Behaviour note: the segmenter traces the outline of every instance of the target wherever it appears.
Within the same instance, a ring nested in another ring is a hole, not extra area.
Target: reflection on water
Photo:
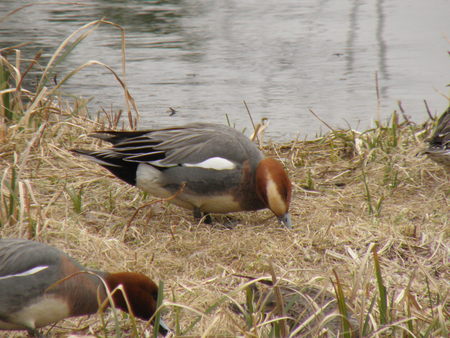
[[[427,100],[434,111],[442,111],[448,103],[437,91],[444,92],[448,80],[448,35],[450,31],[448,0],[434,0],[432,5],[420,0],[411,0],[406,7],[400,2],[354,0],[345,3],[325,0],[257,0],[226,1],[216,0],[128,1],[90,0],[76,5],[49,5],[39,0],[0,23],[0,48],[31,42],[24,50],[25,57],[30,58],[41,48],[47,59],[64,38],[84,24],[102,18],[121,25],[127,32],[127,81],[141,113],[141,128],[171,125],[197,120],[203,120],[226,123],[226,116],[240,128],[251,126],[243,101],[247,102],[254,119],[270,117],[269,136],[281,140],[314,135],[325,128],[307,110],[312,109],[330,124],[339,127],[367,128],[379,111],[384,118],[397,108],[397,101],[401,100],[407,113],[419,122],[426,117],[423,100]],[[101,106],[108,110],[124,109],[123,94],[113,76],[103,68],[97,66],[84,69],[64,86],[65,91],[93,98],[91,102],[93,112]],[[120,70],[120,32],[111,26],[104,25],[77,47],[59,67],[59,79],[82,63],[96,59]],[[28,3],[22,0],[0,2],[0,16]],[[378,77],[381,108],[377,106],[375,73]],[[170,106],[176,110],[175,114],[170,113]]]
[[[378,70],[381,75],[382,80],[389,80],[389,74],[387,70],[386,63],[386,56],[387,48],[386,44],[384,40],[385,18],[384,10],[384,0],[378,0],[376,3],[376,16],[377,20],[376,33],[376,38],[378,50]],[[388,87],[382,86],[382,92],[383,96],[387,94],[385,90]]]

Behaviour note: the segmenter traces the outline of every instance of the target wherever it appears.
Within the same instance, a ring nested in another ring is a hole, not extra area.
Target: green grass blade
[[[160,280],[158,287],[158,291],[157,304],[156,308],[159,310],[163,302],[164,296],[164,282]],[[153,335],[154,338],[158,338],[160,325],[161,319],[161,311],[158,311],[156,314],[153,325],[154,326]]]
[[[180,323],[181,317],[181,308],[179,307],[174,307],[175,319],[175,334],[176,336],[180,336],[181,334],[181,327]],[[172,289],[172,299],[173,303],[176,303],[177,301],[175,292]]]
[[[333,272],[335,276],[336,280],[336,282],[332,282],[335,292],[339,311],[341,315],[341,319],[343,332],[343,337],[346,338],[351,338],[351,328],[349,324],[347,307],[345,301],[345,297],[343,291],[342,285],[340,282],[339,277],[336,271],[333,268]]]
[[[369,327],[370,315],[372,312],[377,299],[377,297],[375,294],[372,298],[370,305],[365,318],[362,330],[362,336],[364,337],[368,335],[369,331]]]
[[[374,266],[377,283],[378,290],[379,294],[378,301],[378,305],[380,316],[380,323],[385,326],[388,322],[388,313],[387,296],[386,287],[384,286],[379,259],[376,249],[376,247],[373,248]]]
[[[66,190],[70,198],[74,210],[77,214],[81,214],[82,212],[82,199],[83,191],[81,187],[77,192],[76,190],[71,188],[72,187],[67,187]]]
[[[247,324],[248,329],[249,328],[253,327],[253,314],[255,310],[254,307],[254,292],[253,288],[250,286],[248,287],[247,287],[245,291],[246,293],[246,302],[247,310],[244,314],[245,319]]]
[[[13,121],[14,114],[11,105],[11,93],[4,93],[0,95],[0,116],[4,115],[7,121]],[[0,58],[0,91],[4,90],[9,88],[9,81],[11,74],[4,62],[2,58]]]
[[[365,170],[366,169],[362,168],[362,175],[364,187],[366,195],[368,210],[369,215],[373,215],[374,213],[374,209],[372,203],[372,198],[368,183],[367,179],[367,175]]]

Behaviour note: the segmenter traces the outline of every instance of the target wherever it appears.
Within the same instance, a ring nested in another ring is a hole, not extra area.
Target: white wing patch
[[[183,164],[183,166],[188,167],[195,167],[207,169],[222,170],[231,170],[236,168],[236,166],[233,162],[223,158],[219,157],[213,157],[199,163],[187,163]]]
[[[37,273],[48,268],[48,266],[38,266],[17,274],[8,275],[4,276],[0,276],[0,280],[10,278],[18,277],[22,277],[32,275]]]

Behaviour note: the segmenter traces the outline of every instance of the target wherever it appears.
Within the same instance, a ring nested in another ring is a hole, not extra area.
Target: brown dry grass
[[[333,290],[330,280],[336,281],[333,272],[339,276],[347,305],[361,324],[366,318],[369,306],[379,287],[375,274],[372,248],[376,247],[388,296],[390,322],[385,326],[379,321],[380,311],[376,304],[369,315],[372,336],[389,335],[403,336],[408,328],[413,336],[446,336],[449,319],[448,283],[450,276],[448,260],[449,248],[449,174],[442,168],[416,153],[425,147],[423,141],[431,132],[431,122],[421,125],[399,123],[395,117],[387,124],[361,134],[350,131],[335,131],[316,140],[265,145],[264,152],[284,162],[294,185],[294,194],[291,208],[294,230],[282,229],[268,211],[237,213],[230,216],[237,225],[231,229],[222,226],[226,218],[218,215],[215,225],[197,224],[189,212],[164,202],[153,203],[150,196],[114,178],[100,167],[72,155],[69,148],[97,148],[100,141],[87,138],[87,134],[108,125],[110,120],[92,121],[79,102],[68,103],[57,97],[43,96],[32,104],[36,94],[22,92],[23,105],[14,105],[17,117],[7,117],[4,102],[0,113],[0,237],[17,237],[38,240],[58,247],[89,267],[111,271],[138,271],[165,283],[165,301],[176,303],[183,307],[167,304],[164,319],[172,327],[180,326],[183,333],[195,321],[189,335],[230,336],[243,335],[252,337],[269,335],[263,313],[255,314],[254,325],[249,326],[228,307],[230,302],[244,303],[243,285],[248,281],[233,275],[269,276],[272,266],[277,276],[297,285],[314,284]],[[79,332],[108,336],[114,333],[111,317],[106,315],[107,325],[103,326],[97,316],[60,322],[50,331],[52,335]],[[130,334],[132,323],[124,315],[121,325],[124,335]],[[138,322],[138,331],[144,333],[146,323]],[[394,323],[403,328],[392,332]],[[0,92],[0,99],[12,93]],[[222,302],[224,294],[231,300]],[[413,318],[408,324],[400,321]]]
[[[17,173],[18,211],[2,224],[0,231],[1,237],[19,237],[42,241],[60,248],[88,266],[111,271],[139,271],[165,283],[165,300],[172,300],[172,295],[176,295],[176,302],[204,312],[223,295],[237,288],[245,282],[232,274],[260,276],[269,275],[269,261],[278,275],[300,285],[312,281],[328,287],[333,268],[338,272],[348,298],[348,304],[358,314],[363,298],[369,299],[376,286],[370,261],[363,264],[363,259],[372,243],[377,243],[385,283],[394,299],[394,311],[404,311],[405,297],[399,297],[409,284],[410,296],[415,298],[413,311],[426,322],[430,314],[427,283],[432,297],[447,297],[449,274],[448,266],[449,230],[448,212],[449,176],[443,169],[426,159],[415,155],[423,146],[421,140],[429,131],[420,127],[404,127],[399,134],[399,145],[386,152],[378,148],[371,151],[363,148],[359,154],[345,142],[331,134],[315,141],[266,146],[265,152],[284,161],[295,188],[291,211],[295,226],[293,230],[282,229],[268,211],[235,214],[231,216],[237,224],[232,230],[220,225],[221,216],[217,225],[196,224],[189,212],[163,202],[153,204],[141,210],[132,221],[132,216],[139,207],[153,200],[142,192],[119,181],[98,166],[73,156],[68,150],[75,147],[96,148],[99,143],[84,136],[98,128],[98,124],[82,115],[75,116],[62,110],[37,127],[20,129],[15,125],[3,125],[5,142],[1,146],[0,164],[2,175],[2,208],[10,193],[5,182],[10,181],[13,168]],[[203,317],[190,334],[199,335],[205,332],[232,336],[239,333],[238,325],[245,333],[245,324],[222,303],[218,308]],[[370,215],[363,175],[363,168],[374,205],[383,196],[380,210]],[[189,310],[182,310],[178,321],[183,329],[197,316]],[[80,321],[73,320],[58,324],[51,333],[74,331],[72,325]],[[69,191],[81,194],[81,213],[76,212]],[[174,308],[169,307],[165,319],[170,324],[174,324]],[[242,299],[243,295],[235,294],[235,299]]]

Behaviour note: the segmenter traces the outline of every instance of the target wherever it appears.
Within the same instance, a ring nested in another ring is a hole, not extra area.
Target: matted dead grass
[[[380,144],[370,149],[368,139],[383,131],[379,128],[361,135],[348,131],[335,132],[313,141],[296,141],[289,144],[270,144],[265,147],[264,152],[283,161],[293,182],[294,192],[291,208],[294,229],[282,229],[269,211],[229,214],[234,227],[228,228],[222,225],[230,221],[224,216],[217,216],[213,225],[194,222],[190,212],[164,202],[157,202],[136,188],[126,185],[98,166],[69,153],[70,148],[97,148],[100,141],[88,138],[86,134],[105,127],[88,118],[85,112],[72,113],[67,106],[36,125],[3,124],[3,141],[0,146],[1,190],[1,237],[17,237],[38,240],[58,247],[89,267],[111,271],[140,271],[157,281],[164,280],[166,302],[175,302],[191,309],[167,306],[164,319],[172,328],[178,324],[184,334],[199,336],[206,333],[211,336],[264,336],[268,331],[248,327],[242,318],[230,310],[229,301],[220,301],[225,294],[239,302],[244,302],[244,294],[239,288],[248,281],[233,275],[268,276],[272,265],[278,276],[298,285],[312,283],[332,290],[330,279],[334,279],[333,270],[339,275],[346,298],[346,303],[358,320],[364,321],[368,307],[377,287],[370,249],[376,244],[384,281],[396,320],[413,317],[416,334],[432,326],[434,320],[448,321],[449,241],[449,173],[426,158],[415,155],[424,147],[423,140],[430,132],[430,125],[417,126],[404,124],[398,128],[396,146],[389,145],[389,134],[378,135]],[[52,335],[76,332],[106,335],[98,317],[92,315],[87,322],[85,318],[62,321],[50,331]],[[14,211],[7,217],[6,207],[12,194],[10,186],[14,170],[16,177],[16,202]],[[125,314],[122,327],[125,335],[131,334]],[[194,325],[188,333],[183,331],[194,321]],[[140,332],[144,332],[145,323],[139,322]],[[430,331],[444,334],[438,326]]]

